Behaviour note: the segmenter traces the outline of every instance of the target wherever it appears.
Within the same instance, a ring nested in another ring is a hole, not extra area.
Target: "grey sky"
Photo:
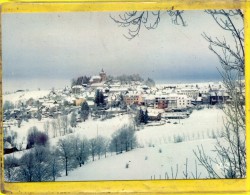
[[[19,80],[20,82],[28,78],[35,79],[48,79],[69,80],[76,76],[98,74],[102,67],[109,75],[115,75],[139,73],[144,77],[150,77],[156,80],[209,80],[218,79],[219,75],[216,67],[220,66],[217,58],[208,48],[208,43],[202,38],[201,33],[204,31],[212,35],[221,36],[222,32],[212,19],[212,18],[202,11],[186,11],[183,16],[187,22],[187,27],[172,24],[170,17],[165,13],[162,14],[161,21],[157,29],[153,30],[142,30],[139,36],[129,41],[122,36],[127,33],[127,29],[119,27],[109,17],[109,13],[94,12],[90,13],[59,13],[15,14],[3,14],[2,20],[3,42],[3,81],[4,85],[11,80]]]

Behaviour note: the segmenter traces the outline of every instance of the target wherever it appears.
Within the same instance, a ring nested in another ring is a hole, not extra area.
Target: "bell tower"
[[[107,76],[104,70],[102,69],[100,73],[99,74],[101,78],[101,82],[103,82],[107,80]]]

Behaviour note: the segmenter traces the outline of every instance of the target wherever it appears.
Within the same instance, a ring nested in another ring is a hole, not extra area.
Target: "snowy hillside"
[[[30,99],[30,98],[37,99],[41,98],[48,95],[50,91],[48,90],[39,90],[35,91],[27,91],[17,92],[9,94],[5,94],[3,97],[3,102],[8,100],[9,101],[13,102],[15,104],[19,101],[24,101]]]
[[[177,179],[183,179],[184,177],[183,172],[185,169],[186,158],[188,158],[188,178],[192,179],[196,176],[195,157],[193,151],[197,146],[202,144],[206,147],[206,151],[208,151],[208,155],[213,156],[212,149],[214,149],[215,140],[211,139],[192,141],[174,144],[162,144],[152,147],[139,148],[129,152],[118,155],[113,155],[113,156],[92,162],[90,162],[83,167],[77,168],[69,173],[69,176],[63,176],[58,178],[57,181],[75,181],[98,180],[139,180],[162,179],[173,179],[172,175],[171,166],[173,170],[174,179],[177,174]],[[197,170],[197,174],[199,178],[206,178],[207,174],[206,170],[202,166],[198,166]],[[129,166],[126,169],[126,164]]]
[[[174,119],[168,121],[172,122],[161,126],[145,126],[136,131],[137,138],[140,146],[144,146],[145,147],[155,145],[176,142],[175,138],[180,137],[184,141],[189,141],[194,140],[205,139],[219,136],[220,133],[223,128],[223,117],[225,117],[223,112],[221,109],[211,108],[213,109],[194,110],[192,114],[189,118],[185,119],[178,120]],[[78,123],[77,127],[73,128],[73,134],[62,136],[64,137],[72,135],[76,135],[79,137],[85,137],[90,139],[99,135],[104,136],[110,138],[113,133],[123,126],[131,124],[131,119],[129,115],[119,115],[114,118],[102,121],[100,119],[96,120],[90,119],[82,123]],[[23,122],[20,129],[17,125],[11,128],[18,134],[17,139],[17,145],[23,143],[24,147],[26,143],[26,138],[30,127],[36,126],[39,130],[44,131],[44,127],[43,126],[46,121],[51,121],[56,119],[42,119],[40,122],[36,119],[30,119],[29,122]],[[52,138],[52,128],[49,132],[50,141],[50,145],[56,145],[58,140],[62,138],[60,137]],[[178,124],[174,124],[175,121]],[[210,124],[209,126],[206,124]]]
[[[17,133],[16,146],[20,151],[10,154],[6,154],[5,157],[9,156],[21,159],[24,154],[28,153],[34,149],[26,150],[28,133],[30,128],[36,126],[39,131],[45,132],[45,124],[49,122],[48,135],[49,141],[48,148],[53,149],[58,148],[58,144],[60,139],[69,140],[73,136],[81,139],[85,138],[89,140],[101,136],[105,137],[110,141],[115,132],[125,126],[131,125],[136,129],[135,134],[138,144],[137,148],[127,152],[124,151],[120,154],[108,151],[105,159],[105,154],[96,157],[94,162],[90,155],[81,168],[77,165],[69,171],[68,176],[65,176],[65,170],[60,171],[61,176],[56,178],[57,181],[105,180],[132,180],[165,179],[183,179],[186,173],[188,178],[207,178],[208,174],[204,167],[198,165],[199,163],[193,152],[199,146],[203,145],[207,154],[211,157],[215,157],[212,151],[214,149],[216,138],[220,139],[224,126],[225,115],[223,111],[215,105],[211,107],[200,109],[193,109],[189,117],[182,119],[162,119],[160,125],[155,125],[159,122],[150,122],[144,125],[134,126],[132,114],[126,113],[116,113],[110,118],[103,120],[103,115],[98,118],[90,116],[86,121],[77,122],[76,127],[70,127],[70,132],[60,135],[55,136],[54,131],[53,123],[62,123],[63,117],[44,117],[39,120],[36,118],[32,118],[26,121],[22,121],[19,128],[16,119],[11,119],[5,122],[5,128],[11,128],[12,131]],[[18,93],[5,95],[5,99],[15,103],[20,100],[26,100],[32,97],[35,99],[48,95],[49,91],[34,91],[32,92]],[[65,115],[69,120],[73,113]]]

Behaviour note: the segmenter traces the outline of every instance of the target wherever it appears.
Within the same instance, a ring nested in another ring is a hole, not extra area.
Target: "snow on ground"
[[[190,117],[185,119],[177,120],[170,120],[171,122],[161,126],[146,126],[138,131],[136,131],[136,135],[138,140],[139,145],[144,147],[151,146],[156,146],[160,144],[169,143],[175,142],[174,137],[180,136],[183,140],[181,141],[187,141],[205,139],[212,137],[213,132],[218,136],[219,131],[223,130],[223,120],[224,114],[221,109],[211,108],[213,109],[194,110]],[[71,135],[75,135],[79,137],[85,137],[89,139],[93,138],[99,135],[110,138],[114,132],[125,125],[131,124],[131,119],[129,115],[125,114],[126,115],[119,115],[113,118],[102,121],[100,119],[96,120],[90,118],[84,122],[78,123],[76,128],[73,128],[73,133],[60,137],[52,138],[52,128],[51,126],[49,132],[50,142],[49,140],[51,146],[55,146],[57,144],[58,140],[66,137]],[[44,131],[43,126],[45,121],[50,121],[55,120],[46,118],[39,121],[36,119],[31,119],[27,122],[23,121],[20,129],[17,125],[10,128],[18,134],[17,139],[17,146],[23,143],[23,149],[25,148],[27,141],[26,140],[29,128],[36,126],[40,131]],[[174,124],[175,121],[179,124]]]
[[[36,119],[29,119],[29,121],[28,122],[24,121],[21,123],[21,127],[19,129],[17,123],[13,123],[16,125],[11,126],[11,130],[14,130],[12,131],[17,132],[17,138],[16,142],[19,149],[20,148],[20,144],[22,144],[22,147],[24,150],[27,144],[27,138],[28,132],[30,128],[36,126],[40,131],[44,131],[43,126],[45,121],[52,121],[52,119],[43,119],[40,121],[39,121]]]
[[[94,120],[91,118],[82,123],[78,123],[76,128],[73,128],[73,133],[63,136],[54,138],[52,137],[53,133],[52,127],[50,125],[49,136],[50,140],[49,141],[51,146],[55,146],[57,144],[58,140],[64,138],[68,136],[75,135],[79,137],[85,137],[89,139],[96,137],[98,135],[110,138],[113,133],[117,130],[125,125],[126,125],[130,124],[130,120],[129,115],[120,115],[110,119],[102,121],[100,119],[96,120]],[[28,132],[31,127],[36,126],[40,131],[44,131],[44,123],[47,121],[51,122],[53,119],[43,118],[40,122],[36,119],[31,119],[27,122],[23,121],[20,128],[18,128],[17,123],[15,126],[11,126],[11,130],[18,133],[17,134],[17,146],[19,147],[20,144],[23,143],[23,148],[24,150],[26,143],[27,145],[27,139]]]
[[[99,120],[95,120],[91,119],[86,121],[82,123],[79,123],[77,128],[75,129],[78,129],[76,133],[80,133],[80,134],[85,136],[88,138],[93,138],[99,135],[107,137],[111,137],[112,134],[117,130],[125,125],[129,125],[131,122],[128,114],[124,115],[119,115],[111,119],[108,119],[103,121]]]
[[[117,155],[113,154],[113,156],[94,161],[77,168],[72,171],[70,171],[68,176],[63,172],[61,177],[57,178],[57,181],[75,181],[98,180],[143,180],[172,178],[172,173],[171,168],[172,166],[174,178],[177,173],[177,179],[183,179],[184,177],[183,173],[186,169],[185,163],[187,157],[188,159],[187,167],[188,177],[192,179],[196,172],[195,163],[196,159],[192,151],[202,144],[209,156],[213,157],[214,153],[210,150],[214,149],[215,139],[207,139],[205,140],[200,140],[178,143],[165,144],[155,147],[138,148],[129,152]],[[207,171],[201,166],[198,166],[197,173],[201,178],[207,178]],[[128,168],[125,167],[128,162]],[[177,169],[177,164],[178,166],[178,172]]]
[[[222,110],[214,108],[194,111],[189,118],[180,120],[180,124],[172,124],[176,121],[179,122],[179,120],[171,120],[171,122],[161,126],[145,127],[136,132],[139,143],[141,147],[129,152],[100,159],[89,163],[80,168],[70,171],[69,176],[63,176],[58,178],[58,181],[101,180],[136,180],[159,179],[163,179],[167,178],[172,179],[172,169],[174,177],[177,172],[177,179],[183,179],[184,175],[186,159],[188,158],[188,177],[192,178],[196,171],[195,164],[196,158],[192,150],[197,150],[197,146],[203,145],[207,155],[213,158],[215,154],[213,151],[216,140],[207,138],[212,136],[212,133],[223,129],[223,118],[225,116]],[[98,132],[111,135],[114,130],[111,130],[113,128],[118,129],[117,123],[112,119],[107,123],[98,122],[102,128]],[[83,132],[90,137],[97,135],[96,131],[91,130],[95,123],[89,122],[89,125]],[[204,178],[208,177],[206,170],[202,166],[198,166],[197,174],[199,175],[199,178]],[[179,143],[174,143],[173,137],[178,135],[183,136],[183,141]],[[125,117],[121,116],[119,120],[121,126],[126,123]],[[127,162],[129,167],[127,169],[126,167]],[[112,128],[107,130],[108,127]],[[177,164],[178,166],[178,173],[177,170]]]
[[[189,118],[177,120],[178,119],[168,120],[172,122],[161,126],[152,126],[146,127],[138,132],[137,131],[137,136],[140,144],[147,145],[158,144],[165,143],[174,142],[174,137],[181,136],[185,141],[201,139],[210,138],[214,132],[217,137],[219,132],[223,130],[223,119],[225,119],[225,115],[223,111],[214,107],[209,109],[207,108],[200,110],[194,110]],[[175,121],[178,124],[174,124]]]
[[[17,92],[9,94],[5,94],[3,97],[3,102],[8,100],[9,101],[13,102],[15,104],[19,101],[26,100],[31,99],[29,98],[38,99],[48,95],[50,91],[48,90],[38,90],[36,91],[29,91]]]
[[[136,180],[163,179],[167,178],[172,179],[172,175],[171,168],[174,176],[177,172],[177,179],[183,179],[184,175],[186,159],[188,158],[188,170],[189,178],[193,178],[192,173],[195,174],[195,160],[197,160],[193,152],[199,146],[203,145],[207,155],[211,157],[215,155],[212,151],[214,147],[216,140],[211,138],[213,133],[218,137],[218,131],[223,131],[223,119],[225,116],[222,110],[214,107],[209,109],[194,110],[189,118],[177,120],[170,120],[172,123],[167,123],[161,126],[145,126],[139,129],[136,133],[140,148],[135,149],[131,151],[117,155],[110,155],[109,153],[107,158],[102,158],[93,162],[91,160],[81,168],[77,168],[69,172],[69,176],[65,177],[62,171],[62,177],[57,178],[58,181],[103,180]],[[60,138],[65,138],[71,135],[75,135],[79,137],[86,137],[89,139],[101,135],[110,138],[113,133],[123,126],[131,123],[130,115],[124,114],[103,121],[99,119],[90,118],[84,122],[78,123],[76,128],[73,129],[73,133],[60,137],[52,138],[52,129],[50,129],[50,146],[55,146]],[[25,146],[28,129],[33,126],[37,126],[39,130],[43,130],[43,125],[46,120],[51,121],[55,119],[45,119],[39,121],[36,119],[30,119],[29,122],[23,122],[20,128],[13,126],[10,128],[18,133],[18,144],[23,142]],[[198,166],[198,175],[201,174],[199,178],[205,178],[208,176],[206,171],[202,166]],[[15,157],[20,158],[27,150],[13,153]],[[181,143],[175,143],[174,139],[177,135],[182,137]],[[125,167],[128,162],[128,168]],[[177,170],[177,164],[178,166],[178,173]]]
[[[81,138],[85,137],[89,139],[93,138],[97,136],[101,136],[109,138],[111,138],[111,135],[120,128],[131,123],[128,115],[119,115],[117,117],[103,121],[99,120],[94,120],[91,118],[85,121],[86,122],[78,123],[77,128],[73,128],[73,133],[64,136],[53,138],[50,139],[50,144],[51,146],[55,146],[60,139],[65,138],[68,136],[72,136],[73,135],[78,137]]]

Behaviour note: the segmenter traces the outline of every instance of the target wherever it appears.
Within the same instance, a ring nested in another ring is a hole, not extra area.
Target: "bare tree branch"
[[[140,32],[142,28],[143,27],[148,30],[155,29],[157,28],[159,23],[160,23],[161,13],[162,15],[161,11],[144,11],[140,12],[136,11],[132,11],[130,12],[126,12],[122,14],[120,14],[116,17],[110,15],[110,18],[121,27],[125,27],[129,29],[127,35],[122,35],[129,40],[130,40],[138,36],[139,36]],[[183,11],[175,10],[176,11],[170,10],[166,12],[168,13],[168,15],[172,18],[172,22],[177,25],[182,24],[180,25],[186,26],[186,22],[184,20],[182,16],[183,15]]]

